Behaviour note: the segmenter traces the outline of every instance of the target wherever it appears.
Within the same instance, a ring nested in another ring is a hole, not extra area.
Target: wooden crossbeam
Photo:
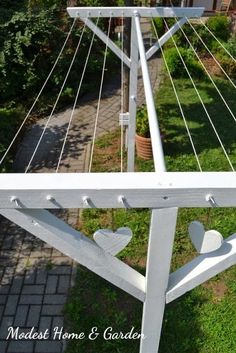
[[[78,262],[92,271],[133,296],[143,302],[145,298],[145,277],[118,259],[107,253],[94,242],[59,219],[46,210],[1,210],[0,213],[5,217],[58,250]]]
[[[225,207],[236,207],[236,173],[232,172],[200,173],[196,172],[176,173],[171,173],[106,173],[50,174],[0,174],[0,209],[25,208],[115,208],[122,208],[126,207],[137,208],[194,207],[210,207],[214,206]],[[209,195],[213,196],[210,201]]]
[[[193,8],[185,7],[182,8],[178,7],[68,7],[67,10],[71,18],[72,17],[79,17],[83,18],[90,17],[131,17],[138,13],[141,17],[185,17],[192,18],[199,17],[203,14],[204,8],[202,7],[191,7]]]
[[[146,59],[149,60],[160,48],[161,47],[177,32],[187,21],[187,17],[183,17],[185,18],[182,18],[173,25],[159,40],[155,42],[151,48],[146,52]]]
[[[206,254],[201,255],[197,257],[170,275],[169,279],[169,283],[166,295],[166,302],[168,303],[174,300],[201,284],[223,271],[232,266],[236,264],[236,233],[235,233],[225,241],[221,248],[216,251]]]

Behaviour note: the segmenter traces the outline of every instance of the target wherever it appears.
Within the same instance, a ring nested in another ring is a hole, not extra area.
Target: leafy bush
[[[215,16],[208,19],[206,24],[216,37],[220,40],[226,42],[230,37],[230,28],[228,19],[224,16]],[[209,32],[203,25],[199,24],[194,24],[194,29],[206,44],[211,51],[216,52],[219,50],[220,46],[217,42]],[[191,43],[196,50],[206,54],[208,52],[200,40],[197,35],[189,25],[183,25],[183,29],[185,33],[191,42]],[[174,37],[177,44],[180,47],[188,48],[189,45],[186,39],[181,30],[179,30]],[[172,23],[168,20],[169,26]]]
[[[236,65],[235,61],[232,60],[226,53],[218,52],[216,55],[216,57],[220,63],[223,68],[226,72],[232,79],[236,79]],[[223,76],[223,73],[222,74]]]
[[[149,138],[150,136],[149,124],[148,119],[147,109],[146,105],[142,105],[137,111],[136,129],[136,133],[140,136]]]
[[[0,25],[0,104],[5,104],[13,99],[17,103],[23,101],[27,104],[27,102],[31,102],[37,94],[51,69],[57,57],[60,47],[64,41],[68,30],[71,24],[71,20],[60,6],[61,0],[48,0],[48,3],[55,4],[47,9],[39,10],[40,1],[31,1],[31,9],[24,12],[16,12],[9,21],[4,24]],[[82,24],[78,23],[73,31],[54,72],[46,86],[40,104],[40,112],[45,112],[48,106],[54,103],[55,97],[58,93],[70,64],[82,30]],[[85,30],[80,48],[62,94],[63,99],[59,103],[62,107],[72,102],[77,90],[92,34],[90,30]],[[91,84],[83,85],[80,94],[83,94],[98,84],[99,80],[94,79],[101,76],[100,71],[102,67],[104,48],[105,45],[95,37],[92,50],[86,71],[84,81]],[[107,68],[113,69],[118,60],[109,54],[107,60]]]
[[[4,108],[0,108],[0,160],[15,134],[16,131],[22,119],[23,114],[19,110],[11,108],[10,109]],[[0,171],[4,171],[9,168],[9,164],[11,157],[10,153],[6,159],[6,160],[2,166],[0,166]]]
[[[156,31],[153,29],[153,33],[155,37],[156,36],[156,32],[157,32],[158,36],[159,37],[164,34],[165,30],[164,22],[162,18],[158,17],[157,18],[153,18],[153,23],[155,27]]]
[[[184,67],[181,59],[179,54],[175,48],[170,48],[166,50],[165,51],[165,56],[171,75],[175,78],[187,77],[188,76],[187,72]],[[195,58],[193,52],[189,49],[179,48],[180,53],[190,73],[193,77],[199,78],[203,77],[204,73],[204,72],[201,66]]]
[[[233,57],[236,57],[236,38],[235,36],[231,38],[230,38],[227,43],[224,44],[224,45],[226,48],[230,53]]]
[[[215,16],[211,17],[207,20],[206,24],[208,27],[214,34],[217,38],[223,41],[227,41],[230,37],[230,24],[228,18],[225,16],[218,15],[220,16]]]
[[[215,53],[215,55],[217,59],[220,63],[223,68],[226,72],[231,78],[236,79],[236,64],[235,62],[225,50],[220,46],[218,50]],[[234,58],[236,55],[236,38],[234,37],[233,37],[226,43],[224,43],[225,48],[229,51],[229,52]],[[222,75],[224,75],[223,72]]]

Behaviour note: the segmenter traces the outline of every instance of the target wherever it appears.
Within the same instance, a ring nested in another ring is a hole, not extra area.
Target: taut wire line
[[[83,26],[82,32],[75,51],[71,62],[65,77],[62,85],[55,102],[51,112],[42,132],[30,160],[25,170],[25,173],[27,173],[35,156],[41,142],[43,138],[50,121],[53,115],[58,102],[60,98],[67,80],[73,65],[80,46],[86,26],[86,22]]]
[[[97,31],[95,31],[92,36],[90,44],[84,66],[78,88],[76,95],[71,113],[69,120],[65,137],[63,141],[63,143],[60,154],[56,170],[56,174],[59,170],[59,169],[63,155],[66,143],[71,126],[71,125],[76,107],[78,100],[79,95],[84,77],[86,70],[92,47],[93,45],[96,32]],[[97,27],[99,20],[99,18],[97,18],[96,25]]]
[[[234,114],[223,96],[221,92],[214,81],[212,77],[208,71],[206,67],[199,56],[197,52],[191,43],[189,39],[183,29],[182,29],[180,25],[179,27],[185,38],[195,55],[198,59],[200,63],[207,75],[210,80],[220,96],[229,112],[235,121],[236,123],[236,118]],[[175,19],[176,21],[177,23],[177,19]]]
[[[231,58],[236,64],[236,60],[229,51],[221,42],[214,34],[209,28],[202,20],[201,18],[200,20],[202,24],[207,30],[214,38],[220,45],[224,50]]]
[[[199,170],[202,172],[202,168],[200,162],[193,140],[192,136],[191,135],[183,109],[179,98],[175,84],[170,72],[165,56],[164,51],[161,45],[160,44],[160,48],[165,65],[171,82],[179,108],[185,125],[190,142],[196,159]],[[152,18],[152,25],[154,29],[154,31],[158,41],[159,41],[159,37],[154,23]]]
[[[194,27],[188,19],[187,20],[187,21],[190,26],[203,45],[209,53],[213,59],[222,71],[224,74],[228,79],[234,88],[236,88],[236,86],[235,84],[227,73],[224,69],[220,63],[212,53],[204,41],[198,33]]]
[[[205,112],[212,127],[219,142],[227,160],[233,172],[235,170],[229,157],[224,146],[220,137],[209,114],[209,113],[205,105],[193,79],[189,71],[176,43],[173,37],[173,35],[171,38],[180,58],[189,77],[197,95],[200,101]],[[167,22],[166,22],[164,18],[165,26],[169,29]]]
[[[123,62],[124,56],[124,14],[122,17],[122,25],[121,44],[122,55],[121,62],[121,112],[123,115],[124,111],[124,60]],[[121,147],[121,160],[120,171],[123,172],[123,167],[124,149],[124,131],[123,122],[124,121],[120,122],[121,126],[120,128],[121,136],[120,149]]]
[[[95,117],[94,130],[92,141],[91,152],[90,157],[89,168],[89,172],[91,172],[92,165],[93,159],[94,150],[96,134],[98,122],[99,113],[100,109],[101,100],[103,85],[105,72],[107,55],[108,49],[108,41],[110,33],[111,25],[111,16],[109,19],[109,23],[108,27],[106,45],[104,55],[104,56],[101,79],[99,91],[98,101],[96,115]]]

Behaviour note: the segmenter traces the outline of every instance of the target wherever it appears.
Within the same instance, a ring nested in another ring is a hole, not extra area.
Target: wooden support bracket
[[[170,275],[169,279],[169,283],[166,295],[166,304],[174,300],[211,278],[235,264],[236,264],[236,232],[224,242],[220,249],[217,250],[210,253],[204,254],[199,256],[176,271]]]
[[[0,212],[2,215],[31,233],[71,258],[78,262],[92,271],[133,296],[143,302],[145,298],[145,277],[118,259],[101,249],[97,244],[56,217],[46,210],[40,210],[30,209],[28,210],[1,210]]]

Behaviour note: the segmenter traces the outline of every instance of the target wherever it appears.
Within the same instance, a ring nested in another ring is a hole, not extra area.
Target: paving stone
[[[3,285],[4,284],[8,284],[11,283],[14,275],[15,269],[15,267],[12,261],[12,267],[6,267],[4,273],[4,274],[1,281]]]
[[[52,332],[54,328],[57,327],[60,329],[62,326],[63,328],[64,322],[64,320],[63,316],[55,316],[54,318],[53,316],[52,327]]]
[[[7,236],[9,237],[5,237],[1,247],[2,250],[10,250],[12,247],[14,239],[13,236]]]
[[[6,317],[8,316],[4,316],[1,321],[0,330],[0,339],[6,339],[8,334],[8,328],[13,325],[13,323],[14,317],[12,316]]]
[[[28,317],[26,326],[31,327],[38,326],[40,318],[41,309],[41,305],[31,305],[28,313]]]
[[[63,313],[62,312],[64,306],[62,305],[43,305],[42,310],[42,315],[47,316],[45,315],[51,316],[55,316],[53,315],[59,316]]]
[[[18,340],[19,341],[12,341],[9,343],[8,352],[9,353],[32,353],[33,351],[34,343],[35,341],[26,340],[22,341]]]
[[[3,294],[8,294],[10,290],[10,285],[8,284],[3,285],[1,282],[0,291],[0,296]]]
[[[70,287],[70,281],[71,279],[69,275],[62,275],[60,276],[59,277],[59,281],[57,291],[57,293],[66,293],[64,294],[68,293],[68,291]]]
[[[43,294],[44,290],[44,285],[39,285],[33,284],[35,285],[30,285],[26,284],[28,285],[24,285],[22,289],[22,294]]]
[[[52,317],[48,316],[42,316],[41,314],[39,326],[39,330],[40,332],[44,332],[48,329],[51,334],[51,327],[52,321]]]
[[[70,268],[73,261],[72,259],[66,256],[61,256],[59,257],[55,257],[52,259],[53,263],[53,265],[59,266],[66,265],[64,266],[69,266],[69,268]]]
[[[25,275],[25,277],[24,284],[34,284],[36,279],[36,269],[30,269],[32,270],[28,270]]]
[[[13,294],[19,294],[21,291],[22,286],[23,282],[23,279],[25,278],[21,277],[18,276],[13,279],[12,284],[10,289],[10,293]]]
[[[56,293],[57,289],[58,277],[57,275],[49,275],[47,281],[45,292],[47,294],[52,294]]]
[[[25,326],[28,313],[29,307],[28,305],[18,305],[16,312],[14,323],[14,324],[15,327],[20,326],[18,327],[23,327]]]
[[[53,304],[51,305],[60,304],[64,304],[66,301],[66,295],[62,294],[46,294],[44,297],[44,302],[42,303],[47,304]]]
[[[7,300],[7,295],[0,295],[0,304],[5,304]]]
[[[7,353],[7,346],[8,342],[4,341],[0,341],[0,353]]]
[[[35,349],[35,353],[61,353],[63,348],[63,342],[61,341],[37,341],[36,344]]]
[[[43,296],[44,295],[29,295],[23,294],[25,295],[21,295],[19,304],[24,304],[37,305],[42,304]]]
[[[36,277],[36,284],[46,284],[47,280],[47,273],[46,269],[42,268],[41,268],[39,269],[38,269]]]
[[[0,305],[0,323],[1,321],[5,307],[4,305]]]
[[[18,302],[19,298],[19,295],[9,295],[7,299],[6,305],[4,313],[4,315],[15,315]]]
[[[62,256],[63,254],[59,251],[57,249],[53,249],[52,253],[52,257]]]
[[[65,266],[61,265],[63,266],[56,266],[50,270],[49,269],[49,274],[60,275],[72,274],[71,273],[71,266]]]

